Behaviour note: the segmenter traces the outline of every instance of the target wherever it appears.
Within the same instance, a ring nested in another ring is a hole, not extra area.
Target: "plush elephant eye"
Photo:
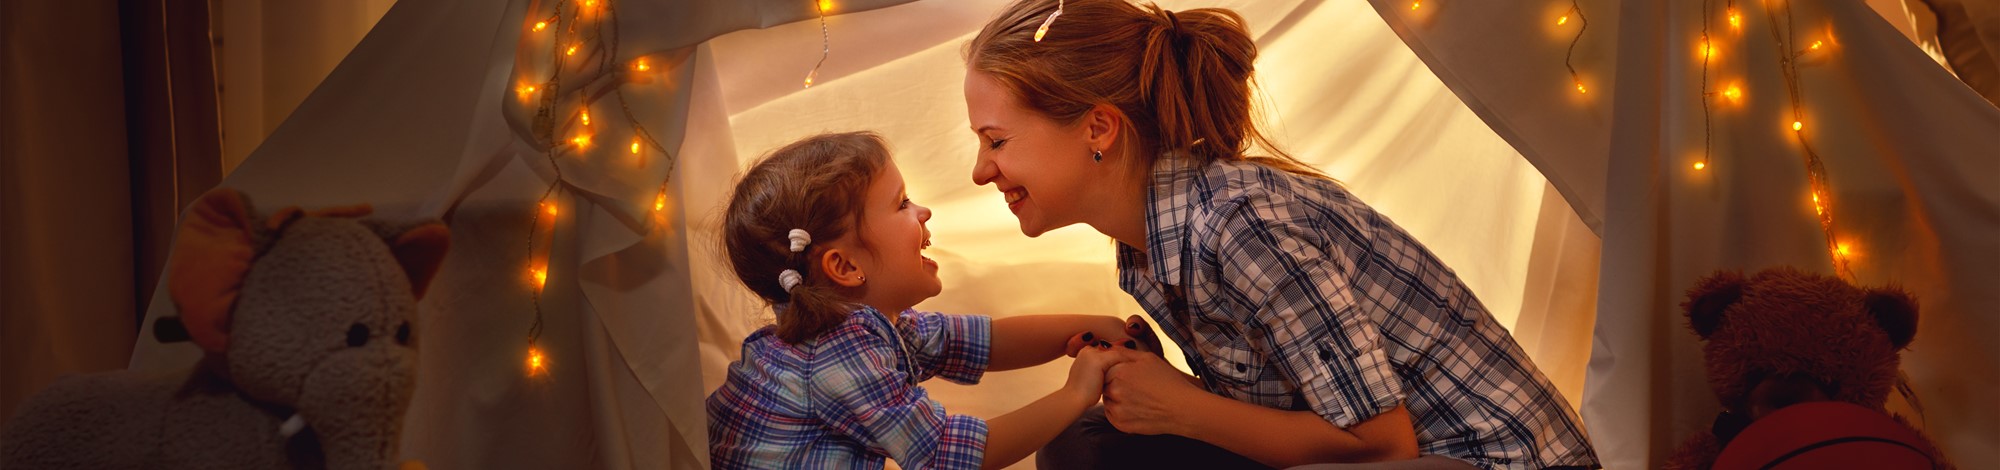
[[[403,345],[409,344],[409,340],[411,333],[411,329],[409,324],[406,320],[398,326],[395,337],[398,344]]]
[[[351,347],[358,347],[366,344],[369,338],[370,332],[367,326],[356,322],[347,332],[347,344]]]

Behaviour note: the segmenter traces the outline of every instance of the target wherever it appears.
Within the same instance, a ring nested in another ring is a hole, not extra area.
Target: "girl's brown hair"
[[[865,190],[890,160],[884,140],[871,132],[814,135],[783,147],[754,163],[738,180],[724,214],[722,240],[732,268],[740,282],[775,307],[777,337],[790,344],[809,340],[844,322],[855,306],[840,286],[831,283],[815,261],[825,244],[856,231],[863,214]],[[807,231],[813,241],[797,254],[790,251],[789,232],[795,228]],[[799,271],[804,282],[788,292],[780,284],[780,272],[789,269]]]
[[[1059,123],[1072,124],[1099,103],[1113,105],[1125,116],[1130,137],[1137,136],[1141,161],[1150,163],[1155,153],[1184,148],[1202,165],[1217,160],[1251,160],[1294,173],[1323,177],[1318,171],[1284,153],[1265,137],[1253,120],[1252,78],[1257,51],[1240,15],[1228,9],[1206,8],[1172,12],[1151,4],[1141,7],[1122,0],[1069,0],[1039,43],[1034,39],[1038,29],[1058,6],[1058,0],[1016,0],[985,26],[967,47],[967,68],[990,75],[1029,107]],[[1252,157],[1245,154],[1254,143],[1277,157]]]

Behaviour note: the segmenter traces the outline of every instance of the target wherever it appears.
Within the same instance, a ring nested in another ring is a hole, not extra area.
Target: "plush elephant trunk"
[[[296,407],[297,411],[318,438],[328,469],[349,470],[395,468],[398,462],[398,448],[402,419],[414,388],[416,359],[414,349],[380,341],[375,344],[338,351],[327,356],[307,378]]]

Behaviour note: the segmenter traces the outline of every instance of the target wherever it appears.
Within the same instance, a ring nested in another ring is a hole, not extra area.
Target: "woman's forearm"
[[[1264,464],[1279,468],[1314,463],[1357,463],[1411,459],[1417,457],[1415,432],[1406,409],[1401,405],[1347,429],[1339,428],[1311,411],[1284,411],[1241,402],[1217,395],[1202,393],[1201,398],[1188,400],[1187,413],[1176,434],[1207,442]]]
[[[1084,411],[1097,402],[1097,397],[1074,387],[1065,387],[1017,410],[988,421],[988,432],[982,469],[997,469],[1006,467],[1024,458],[1049,442],[1080,417]]]
[[[1095,315],[1027,315],[993,320],[991,327],[991,347],[987,370],[996,371],[1011,370],[1043,364],[1065,355],[1065,348],[1069,339],[1081,332],[1090,331],[1097,335],[1122,334],[1124,323],[1116,317]]]

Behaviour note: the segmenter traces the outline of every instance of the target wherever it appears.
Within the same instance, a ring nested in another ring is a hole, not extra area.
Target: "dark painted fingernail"
[[[1128,327],[1134,330],[1139,330],[1144,329],[1143,325],[1138,322],[1134,322],[1130,324],[1129,323]]]
[[[1082,340],[1086,342],[1092,342],[1095,338],[1093,333],[1089,332],[1082,333]]]
[[[1129,349],[1137,349],[1137,345],[1136,341],[1132,340],[1127,340],[1123,342],[1123,345]]]

